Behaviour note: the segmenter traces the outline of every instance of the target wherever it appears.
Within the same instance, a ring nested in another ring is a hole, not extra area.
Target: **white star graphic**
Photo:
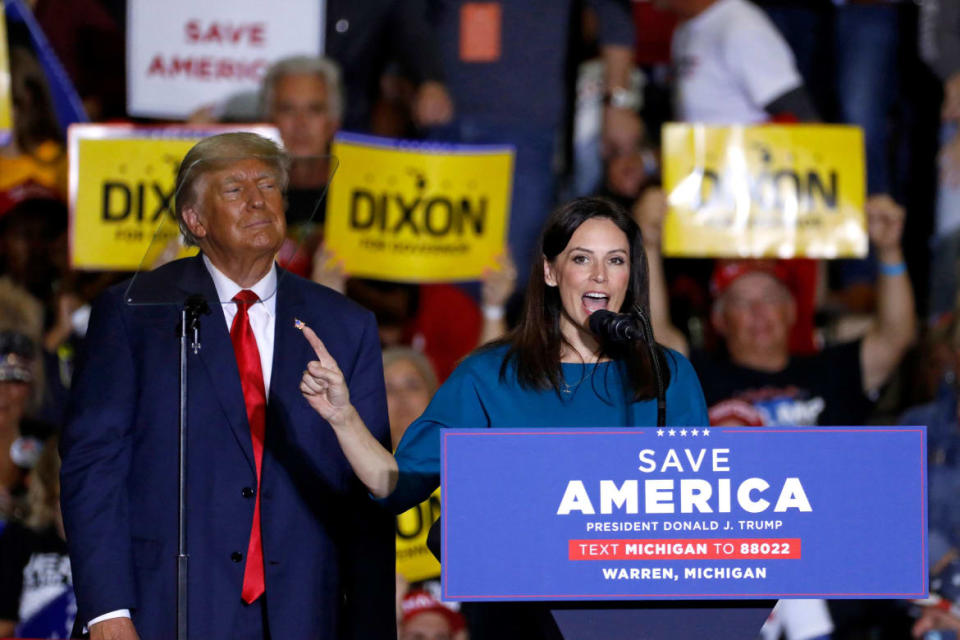
[[[710,432],[709,429],[705,428],[702,431],[702,435],[705,436],[709,436]]]
[[[668,433],[671,437],[675,435],[676,433],[677,432],[673,429],[670,429]]]
[[[658,437],[662,437],[664,434],[664,430],[662,429],[658,429],[657,432],[656,431]]]
[[[687,434],[687,430],[685,429],[681,429],[680,434],[682,436],[686,436]]]
[[[692,429],[691,431],[691,435],[694,436],[698,436],[699,432],[697,429]]]

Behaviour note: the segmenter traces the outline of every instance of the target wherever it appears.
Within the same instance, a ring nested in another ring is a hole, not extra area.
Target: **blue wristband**
[[[880,262],[878,262],[878,269],[881,275],[892,277],[901,275],[906,273],[907,268],[905,262],[902,261],[897,263],[891,264]]]

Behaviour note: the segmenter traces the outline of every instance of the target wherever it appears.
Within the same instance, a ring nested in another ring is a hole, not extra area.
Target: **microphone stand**
[[[657,428],[666,426],[666,405],[664,384],[660,361],[658,355],[652,327],[649,318],[643,312],[639,305],[634,305],[634,313],[637,318],[642,339],[646,346],[654,373],[657,387]]]
[[[186,299],[181,310],[181,320],[178,328],[180,345],[179,364],[179,434],[178,489],[179,493],[178,518],[177,593],[177,640],[187,640],[188,583],[187,522],[186,472],[187,468],[187,414],[188,386],[187,381],[188,347],[196,356],[201,348],[199,333],[200,328],[199,315],[209,314],[210,310],[204,297],[198,294],[193,294]]]

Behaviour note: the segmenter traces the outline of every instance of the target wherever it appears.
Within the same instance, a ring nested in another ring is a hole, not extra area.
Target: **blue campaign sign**
[[[779,428],[719,427],[696,429],[445,429],[442,433],[442,580],[446,600],[576,600],[740,598],[923,598],[928,594],[925,427],[813,427]]]

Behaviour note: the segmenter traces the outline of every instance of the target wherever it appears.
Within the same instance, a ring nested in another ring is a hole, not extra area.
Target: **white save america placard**
[[[257,89],[262,76],[272,62],[290,55],[316,55],[323,50],[324,15],[325,3],[314,0],[281,0],[274,2],[259,0],[163,0],[128,0],[127,58],[128,111],[133,116],[164,118],[184,118],[199,108],[224,99],[235,93]]]

